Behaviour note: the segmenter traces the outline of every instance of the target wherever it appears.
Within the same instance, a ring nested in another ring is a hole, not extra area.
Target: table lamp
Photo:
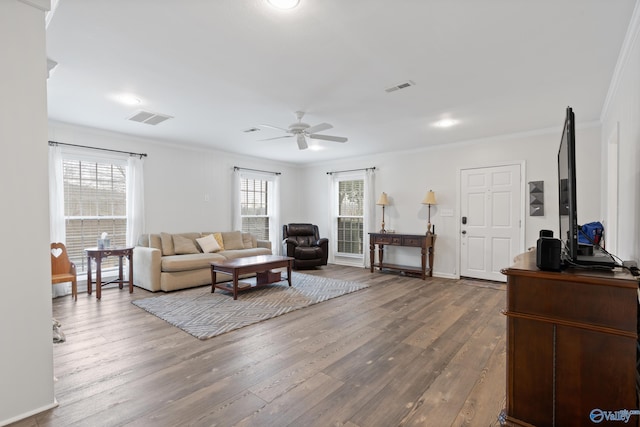
[[[384,212],[385,206],[389,204],[386,192],[382,192],[376,204],[382,206],[382,223],[380,233],[386,233],[385,227]]]
[[[428,205],[428,215],[427,234],[431,234],[432,232],[432,226],[430,220],[430,210],[432,205],[437,205],[435,194],[432,190],[429,190],[429,191],[424,198],[422,202],[422,204]]]

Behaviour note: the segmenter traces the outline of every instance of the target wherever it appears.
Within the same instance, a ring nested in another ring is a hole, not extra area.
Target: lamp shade
[[[384,206],[389,205],[389,204],[386,192],[382,192],[376,204]]]
[[[426,195],[421,203],[427,205],[437,205],[435,194],[432,190],[429,190],[429,191]]]

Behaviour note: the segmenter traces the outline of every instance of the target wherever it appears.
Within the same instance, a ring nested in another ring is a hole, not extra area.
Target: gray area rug
[[[337,297],[366,288],[367,284],[332,279],[292,272],[292,287],[288,286],[286,279],[263,288],[255,289],[239,292],[237,300],[233,300],[233,293],[218,289],[211,293],[211,286],[206,286],[132,301],[133,304],[179,328],[199,339],[205,340],[227,332]],[[241,280],[241,282],[255,283],[255,278]]]

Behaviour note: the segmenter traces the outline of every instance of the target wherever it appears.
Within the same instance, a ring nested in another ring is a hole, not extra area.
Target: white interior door
[[[520,165],[501,166],[462,170],[460,179],[461,187],[461,276],[505,282],[507,278],[499,271],[511,265],[515,256],[521,252],[521,218],[522,194]]]

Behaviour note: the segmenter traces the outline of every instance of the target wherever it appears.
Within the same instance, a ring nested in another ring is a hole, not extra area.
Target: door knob
[[[462,230],[462,234],[466,234],[467,233],[466,230]]]

